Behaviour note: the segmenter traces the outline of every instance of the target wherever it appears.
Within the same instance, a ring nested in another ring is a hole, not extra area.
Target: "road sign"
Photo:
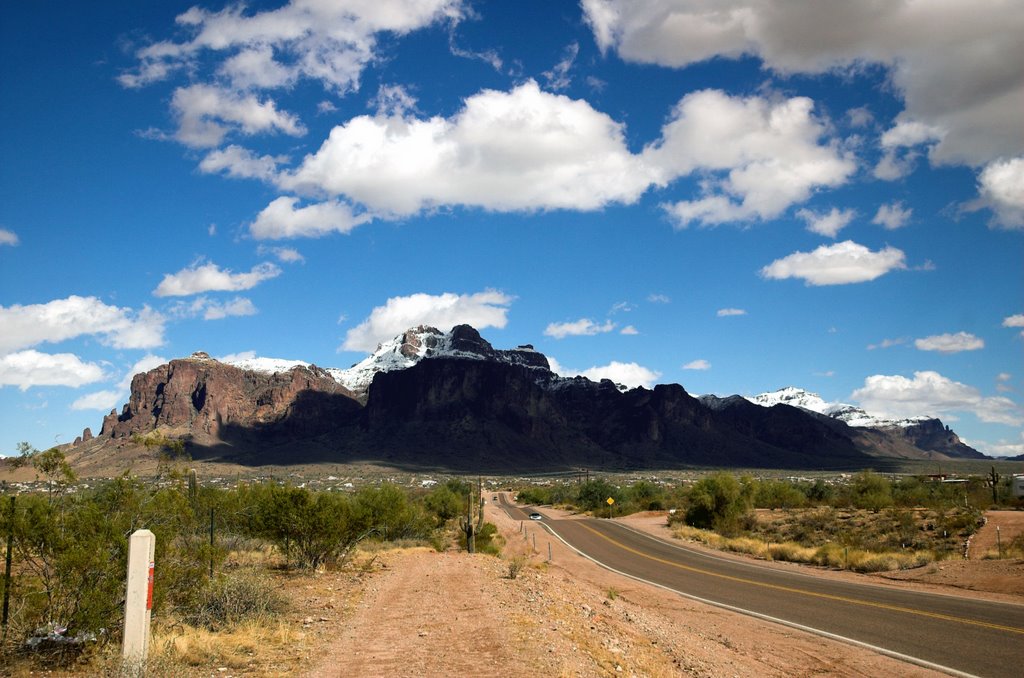
[[[606,500],[606,503],[610,506],[614,504],[615,502],[614,498],[610,497]]]

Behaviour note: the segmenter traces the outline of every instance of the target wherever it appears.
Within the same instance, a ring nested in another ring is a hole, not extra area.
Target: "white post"
[[[155,541],[155,536],[150,530],[142,529],[134,532],[130,537],[125,607],[122,657],[137,662],[145,662],[150,636],[150,625],[153,596]]]

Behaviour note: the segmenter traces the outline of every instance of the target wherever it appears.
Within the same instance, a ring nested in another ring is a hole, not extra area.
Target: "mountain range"
[[[984,458],[937,419],[924,417],[897,421],[881,419],[849,405],[827,403],[814,394],[791,387],[752,398],[689,395],[678,383],[631,389],[606,381],[562,377],[551,371],[547,358],[528,344],[509,350],[494,349],[474,328],[462,324],[445,333],[432,327],[415,327],[380,345],[372,355],[348,369],[321,368],[304,362],[256,358],[224,363],[200,352],[134,376],[128,403],[106,416],[96,437],[87,429],[70,447],[69,459],[83,465],[97,464],[107,456],[144,453],[146,440],[181,440],[193,458],[246,465],[371,462],[401,467],[476,472],[528,472],[579,468],[630,469],[704,466],[821,469],[881,468],[892,458],[929,459]]]

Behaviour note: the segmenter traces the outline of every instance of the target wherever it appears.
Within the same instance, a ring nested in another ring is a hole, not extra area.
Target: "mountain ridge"
[[[134,376],[129,403],[105,416],[100,434],[87,440],[85,434],[74,444],[82,454],[110,447],[121,449],[154,432],[184,441],[194,457],[248,464],[362,460],[466,470],[480,469],[533,470],[576,467],[643,468],[702,465],[810,468],[854,468],[875,465],[881,457],[950,458],[945,451],[917,447],[918,438],[883,429],[856,428],[839,419],[781,402],[767,408],[738,397],[695,399],[678,383],[625,390],[610,381],[560,376],[551,371],[546,357],[526,344],[507,350],[495,349],[473,328],[463,324],[446,333],[424,325],[404,332],[346,371],[301,362],[246,358],[240,366],[218,361],[201,352]]]

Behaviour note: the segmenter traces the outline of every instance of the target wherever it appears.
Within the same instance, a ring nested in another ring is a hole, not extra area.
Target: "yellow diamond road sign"
[[[606,501],[609,506],[613,504],[614,504],[615,500],[611,497],[609,497]]]

